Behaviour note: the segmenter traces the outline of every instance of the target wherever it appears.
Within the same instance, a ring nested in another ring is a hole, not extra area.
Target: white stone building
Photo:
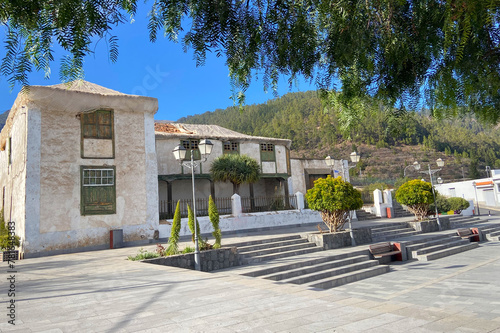
[[[9,114],[6,124],[0,134],[0,166],[1,204],[6,220],[16,222],[16,232],[22,240],[21,252],[27,256],[109,247],[110,230],[118,228],[123,230],[124,241],[130,242],[153,238],[154,231],[158,229],[158,190],[156,157],[154,145],[154,115],[159,107],[156,98],[127,95],[84,81],[76,81],[69,85],[63,84],[52,86],[32,86],[19,94]]]
[[[290,150],[291,140],[251,136],[239,133],[216,125],[202,125],[159,122],[155,124],[156,147],[158,166],[159,191],[160,203],[160,213],[168,217],[172,216],[177,200],[188,200],[192,198],[191,177],[191,170],[182,166],[176,161],[172,152],[176,146],[183,145],[187,150],[195,149],[194,159],[199,161],[201,157],[198,150],[198,143],[204,139],[209,139],[213,145],[212,151],[205,162],[195,170],[195,186],[197,198],[208,198],[209,194],[214,198],[230,198],[233,193],[232,183],[213,182],[210,178],[210,166],[214,160],[224,154],[237,154],[246,155],[256,160],[261,167],[261,178],[256,184],[245,184],[240,187],[240,196],[249,198],[270,197],[277,195],[289,197],[288,179],[291,175],[290,156]],[[230,208],[230,203],[228,207],[218,207],[223,211]],[[185,160],[190,158],[189,152]]]

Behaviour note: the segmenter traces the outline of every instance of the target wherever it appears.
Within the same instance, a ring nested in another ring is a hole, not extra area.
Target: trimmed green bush
[[[450,209],[451,211],[452,209],[455,213],[460,214],[462,210],[464,210],[468,208],[470,204],[469,203],[468,201],[463,198],[457,197],[452,197],[447,199]]]
[[[434,202],[431,184],[427,182],[416,179],[417,180],[411,180],[407,182],[400,186],[395,195],[397,201],[401,204],[406,205],[419,221],[424,219],[427,216],[430,205]]]
[[[168,246],[166,251],[166,255],[171,255],[179,253],[178,247],[178,243],[181,226],[181,218],[180,205],[180,201],[178,201],[176,207],[172,224],[171,233],[171,235],[168,242]]]
[[[219,214],[216,206],[211,195],[209,197],[209,218],[212,224],[214,231],[212,234],[215,238],[215,242],[213,246],[214,249],[217,249],[221,247],[221,231],[219,227]]]
[[[0,210],[0,251],[9,250],[13,250],[11,246],[17,247],[21,246],[20,245],[20,240],[19,236],[15,235],[14,237],[9,237],[9,232],[4,219],[3,210],[4,209]]]
[[[327,178],[321,178],[315,181],[313,188],[307,191],[306,196],[309,208],[320,212],[323,220],[331,232],[336,232],[342,230],[344,225],[347,221],[350,211],[361,208],[363,204],[360,191],[354,189],[350,183],[345,181],[340,177],[334,178],[327,176]]]
[[[430,205],[430,210],[431,214],[435,214],[435,204],[437,204],[437,209],[439,213],[442,213],[450,211],[451,209],[448,199],[437,192],[435,192],[436,198],[436,202]]]

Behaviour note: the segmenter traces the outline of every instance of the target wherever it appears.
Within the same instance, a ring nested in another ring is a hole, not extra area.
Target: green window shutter
[[[260,149],[261,161],[275,161],[275,156],[274,145],[272,144],[267,144],[263,143],[261,144],[260,145]]]
[[[81,166],[81,215],[91,215],[114,214],[116,213],[116,198],[115,175],[115,167],[89,167]]]
[[[103,139],[113,139],[113,115],[112,111],[106,110],[100,110],[94,112],[82,114],[82,124],[83,136],[84,138]]]

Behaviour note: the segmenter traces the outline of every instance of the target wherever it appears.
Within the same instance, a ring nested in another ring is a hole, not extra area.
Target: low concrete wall
[[[311,233],[307,234],[307,238],[309,242],[313,242],[318,246],[322,247],[326,250],[347,247],[352,245],[351,239],[349,231],[344,230],[339,232],[333,233]],[[368,228],[361,228],[359,229],[354,229],[353,232],[354,238],[357,245],[368,244],[372,242],[371,230]]]
[[[245,214],[235,217],[231,215],[220,216],[220,221],[219,226],[222,232],[228,232],[240,230],[247,230],[286,226],[294,226],[315,223],[323,223],[319,212],[306,209],[301,211],[299,210],[279,211],[256,213]],[[200,225],[200,231],[202,235],[211,235],[213,228],[208,216],[203,217],[199,217],[198,221]],[[163,239],[170,237],[171,228],[171,224],[159,224],[159,237]],[[191,234],[187,223],[189,219],[185,218],[181,222],[181,227],[180,236],[186,236]]]
[[[427,233],[432,232],[439,231],[439,227],[436,219],[430,219],[432,220],[422,221],[417,221],[407,222],[408,227],[412,228],[416,231],[419,231],[423,233]],[[451,228],[449,218],[448,216],[440,216],[440,222],[442,231],[443,230],[448,230]]]
[[[206,272],[241,265],[238,251],[236,247],[229,248],[223,248],[214,250],[200,251],[200,262],[201,270]],[[194,269],[195,264],[194,259],[194,253],[190,253],[186,254],[177,255],[143,260],[143,262],[147,263],[170,266],[189,269]]]

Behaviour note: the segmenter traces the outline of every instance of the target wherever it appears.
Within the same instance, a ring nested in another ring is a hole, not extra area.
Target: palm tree
[[[221,182],[230,181],[233,185],[233,192],[239,195],[239,188],[241,184],[248,183],[254,183],[258,181],[261,173],[259,163],[254,159],[246,155],[227,154],[219,157],[212,163],[210,171],[213,181],[223,181]]]

